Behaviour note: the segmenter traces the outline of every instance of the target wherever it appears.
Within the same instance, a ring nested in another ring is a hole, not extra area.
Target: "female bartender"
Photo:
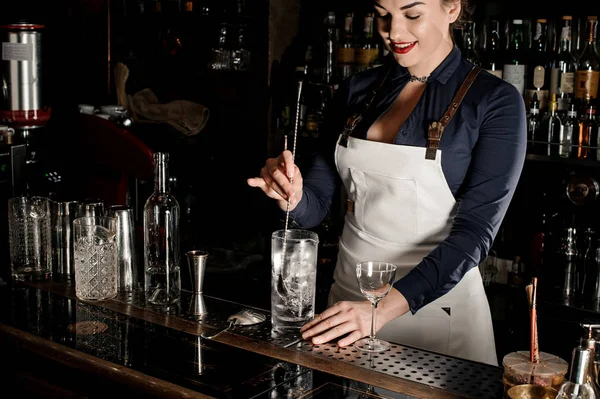
[[[374,7],[378,30],[390,54],[384,65],[353,75],[336,94],[336,101],[328,114],[331,119],[326,132],[332,138],[303,176],[288,151],[266,161],[259,177],[249,178],[248,185],[260,188],[284,210],[290,200],[291,217],[296,225],[305,228],[317,226],[329,212],[338,182],[343,182],[348,203],[328,308],[301,328],[302,337],[318,344],[337,339],[340,346],[347,346],[370,333],[371,305],[361,294],[356,279],[355,264],[365,260],[387,261],[397,265],[397,278],[389,294],[379,303],[375,327],[378,337],[402,344],[495,365],[497,361],[491,316],[478,265],[486,257],[512,198],[523,166],[526,148],[526,117],[523,98],[512,85],[473,66],[453,43],[451,32],[466,6],[465,0],[375,0]]]

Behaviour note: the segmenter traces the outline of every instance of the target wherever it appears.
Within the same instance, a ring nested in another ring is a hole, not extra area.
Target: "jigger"
[[[203,291],[203,284],[206,265],[206,261],[208,256],[208,252],[200,250],[193,250],[186,252],[186,254],[188,260],[188,264],[192,289],[192,294],[201,294]]]
[[[203,294],[197,294],[192,294],[188,310],[189,314],[197,316],[203,316],[207,314],[207,310]]]

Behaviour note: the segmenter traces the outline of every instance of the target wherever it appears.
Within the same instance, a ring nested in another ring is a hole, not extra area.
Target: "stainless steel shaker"
[[[80,201],[66,201],[64,202],[53,202],[51,207],[52,229],[52,251],[53,257],[52,261],[53,269],[53,273],[58,280],[72,280],[75,272],[74,265],[73,234],[73,220],[77,218],[79,214]]]
[[[144,273],[137,269],[139,268],[136,246],[134,227],[134,221],[133,210],[130,206],[114,205],[109,207],[107,212],[108,216],[117,219],[117,232],[116,236],[118,279],[117,285],[119,294],[124,295],[131,295],[136,292],[143,290],[143,281],[141,278]]]

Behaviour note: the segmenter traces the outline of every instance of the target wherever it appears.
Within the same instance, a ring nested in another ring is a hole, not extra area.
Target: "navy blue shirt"
[[[526,152],[526,113],[522,96],[512,85],[482,70],[444,131],[440,145],[443,155],[441,163],[447,183],[459,206],[450,234],[410,272],[393,285],[407,298],[412,313],[451,290],[471,268],[476,267],[485,259],[504,217],[521,174]],[[347,118],[353,113],[363,109],[365,99],[382,67],[378,67],[354,75],[336,92],[336,96],[328,112],[328,120],[323,133],[322,151],[315,155],[310,169],[302,171],[304,180],[303,197],[290,216],[298,226],[306,228],[318,226],[330,210],[333,199],[341,182],[334,163],[334,153],[336,142]],[[472,67],[471,63],[461,57],[460,51],[456,46],[448,56],[433,72],[417,105],[396,135],[395,144],[425,147],[429,123],[440,119]],[[390,57],[387,61],[395,64],[371,107],[353,133],[353,137],[365,139],[369,127],[392,104],[408,81],[410,74]]]

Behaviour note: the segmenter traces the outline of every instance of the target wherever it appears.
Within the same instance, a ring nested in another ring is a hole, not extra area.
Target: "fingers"
[[[248,186],[260,188],[268,196],[277,200],[284,201],[289,201],[291,206],[295,206],[302,196],[302,177],[298,168],[294,163],[292,152],[286,150],[278,158],[269,158],[264,166],[261,170],[260,176],[247,179]]]
[[[355,320],[353,312],[350,312],[347,306],[343,301],[329,308],[310,322],[301,328],[302,339],[312,339],[313,344],[319,344],[324,343],[353,332],[357,330],[357,324]]]
[[[290,178],[286,174],[286,170],[287,166],[283,164],[265,166],[266,170],[266,174],[261,172],[261,175],[269,185],[271,185],[274,190],[281,194],[286,200],[289,196],[291,199],[294,195],[293,185],[290,182]],[[292,165],[292,169],[294,169],[294,165]]]
[[[267,182],[267,179],[260,177],[251,178],[247,179],[247,183],[252,187],[256,187],[261,189],[266,194],[270,197],[279,200],[287,200],[287,195],[284,194],[281,188],[276,185],[273,181],[269,179],[270,182]]]
[[[363,338],[364,334],[363,334],[358,330],[354,330],[348,335],[342,339],[338,341],[338,346],[340,347],[344,347],[352,344],[358,340],[362,338]]]
[[[293,155],[289,150],[285,150],[279,157],[280,163],[284,165],[283,166],[285,173],[288,178],[288,179],[292,179],[294,177],[295,173],[295,169],[296,169],[294,164]]]
[[[323,313],[317,315],[310,321],[300,328],[300,332],[302,333],[322,322],[326,319],[340,312],[342,307],[342,303],[338,302],[325,310]]]

